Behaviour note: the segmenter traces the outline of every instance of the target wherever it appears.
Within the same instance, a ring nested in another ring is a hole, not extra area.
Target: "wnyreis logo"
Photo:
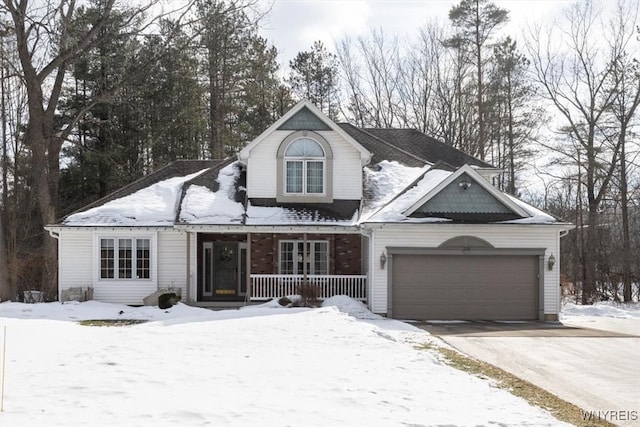
[[[640,415],[639,411],[635,410],[599,410],[587,411],[581,410],[581,416],[584,421],[598,421],[598,420],[611,422],[618,421],[636,421],[640,419]]]

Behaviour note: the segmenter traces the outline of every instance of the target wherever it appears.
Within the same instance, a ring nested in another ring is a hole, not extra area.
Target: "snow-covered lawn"
[[[153,307],[135,308],[94,302],[33,304],[0,303],[0,322],[6,329],[6,371],[4,410],[0,415],[1,427],[36,426],[322,426],[528,425],[562,425],[547,413],[478,378],[444,365],[433,352],[413,348],[417,344],[433,340],[427,333],[400,322],[378,318],[355,301],[338,297],[319,309],[284,309],[271,304],[244,309],[214,312],[180,304],[166,311]],[[150,322],[129,326],[93,327],[78,325],[77,319],[144,319]]]

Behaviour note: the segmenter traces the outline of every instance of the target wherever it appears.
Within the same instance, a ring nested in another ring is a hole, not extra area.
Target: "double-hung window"
[[[150,279],[150,238],[136,238],[102,237],[100,240],[100,279]]]
[[[329,268],[329,247],[327,241],[306,241],[306,260],[305,257],[305,242],[298,240],[280,240],[280,274],[304,274],[305,270],[305,260],[306,262],[306,273],[312,275],[327,275]]]
[[[285,194],[323,194],[325,191],[325,155],[324,151],[319,143],[310,138],[304,137],[295,140],[288,146],[285,152]]]

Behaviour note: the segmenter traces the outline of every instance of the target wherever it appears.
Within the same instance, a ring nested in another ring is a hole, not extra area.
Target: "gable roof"
[[[298,111],[278,127],[278,130],[300,130],[302,129],[314,131],[325,130],[331,130],[330,126],[322,120],[305,106],[303,106]]]
[[[388,191],[384,186],[377,190],[378,194],[365,201],[359,223],[426,223],[459,221],[485,223],[522,224],[556,224],[560,222],[556,218],[498,190],[483,178],[470,166],[466,165],[453,172],[439,166],[429,167],[425,169],[411,168],[392,162],[382,162],[382,168],[378,171],[369,170],[366,178],[370,188],[375,188],[377,182],[397,181],[406,183],[403,187],[396,185],[393,196],[387,195]],[[473,185],[479,186],[503,206],[507,207],[514,215],[503,217],[496,215],[486,215],[482,212],[475,212],[470,208],[468,215],[458,216],[446,212],[441,216],[414,215],[415,211],[451,185],[457,185],[456,180],[465,175],[473,178]]]
[[[556,219],[500,191],[481,176],[493,166],[412,129],[383,129],[359,128],[347,123],[335,124],[308,101],[302,101],[240,152],[237,159],[177,161],[126,186],[66,217],[60,225],[73,226],[167,226],[197,224],[216,225],[325,225],[354,226],[368,222],[425,222],[452,221],[534,223],[558,223]],[[294,131],[301,127],[335,131],[359,151],[362,164],[372,162],[363,171],[363,200],[335,200],[331,203],[311,204],[279,203],[274,199],[247,200],[246,183],[246,161],[252,149],[271,133],[279,129]],[[458,189],[461,180],[473,180],[472,191],[462,195]]]
[[[260,135],[242,149],[238,154],[238,159],[245,165],[250,154],[251,150],[259,144],[268,135],[284,126],[288,128],[293,126],[285,126],[285,124],[291,124],[290,120],[295,119],[296,115],[301,114],[305,115],[305,122],[319,128],[323,124],[327,126],[328,130],[333,130],[342,137],[360,153],[361,163],[363,166],[369,163],[371,158],[372,154],[357,141],[330,119],[312,103],[306,100],[302,100]],[[314,117],[310,118],[309,114]]]
[[[496,209],[497,205],[489,206],[479,206],[477,205],[488,199],[479,194],[465,191],[465,197],[457,199],[461,202],[454,206],[450,205],[447,211],[441,211],[441,213],[472,214],[476,214],[479,219],[483,214],[490,213],[494,214],[511,212],[520,218],[526,218],[530,216],[527,212],[510,199],[503,193],[483,178],[472,168],[468,165],[464,165],[418,199],[402,213],[410,217],[435,198],[443,193],[444,190],[450,187],[462,177],[465,176],[474,182],[466,183],[474,186],[478,186],[482,189],[500,205],[507,209]],[[460,209],[463,205],[467,208],[466,212]],[[504,217],[504,219],[517,219]],[[472,195],[480,196],[474,198]]]

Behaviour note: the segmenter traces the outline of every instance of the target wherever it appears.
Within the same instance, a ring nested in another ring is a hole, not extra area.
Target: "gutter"
[[[50,237],[55,238],[53,239],[59,240],[60,236],[58,227],[54,228],[49,226],[45,226],[44,229],[49,232]]]
[[[180,231],[231,233],[245,233],[250,232],[261,233],[280,233],[284,232],[301,233],[315,233],[319,234],[328,233],[360,233],[360,227],[357,225],[346,225],[342,226],[333,224],[323,225],[290,224],[288,225],[219,225],[203,224],[199,225],[195,224],[176,224],[173,229]]]

